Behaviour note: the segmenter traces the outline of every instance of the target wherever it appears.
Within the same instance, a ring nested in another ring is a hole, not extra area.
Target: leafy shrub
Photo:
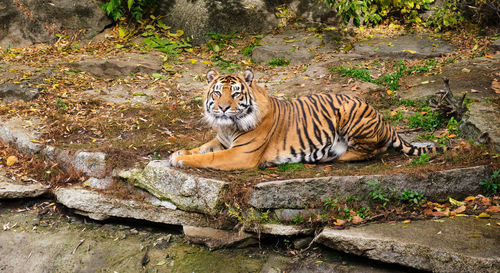
[[[109,1],[101,5],[101,7],[106,13],[109,16],[115,21],[126,15],[130,16],[138,21],[144,18],[149,14],[153,12],[157,5],[157,0],[110,0]]]

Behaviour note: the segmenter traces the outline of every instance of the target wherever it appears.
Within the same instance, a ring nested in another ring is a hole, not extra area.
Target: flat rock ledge
[[[444,202],[450,197],[458,199],[464,198],[472,194],[480,193],[481,190],[478,183],[491,175],[492,171],[488,166],[475,166],[427,173],[405,174],[375,175],[347,176],[338,176],[263,182],[254,186],[254,190],[249,197],[249,202],[253,207],[261,209],[298,209],[307,207],[311,202],[325,200],[330,198],[345,199],[353,195],[364,201],[371,200],[368,194],[371,189],[366,181],[379,181],[381,187],[394,189],[399,193],[405,190],[417,191],[425,196],[427,200],[438,202]]]
[[[18,184],[13,182],[9,182],[5,180],[2,180],[2,177],[0,177],[0,199],[7,199],[24,198],[37,197],[49,193],[49,187],[39,183],[27,184]]]
[[[458,217],[439,220],[416,221],[407,224],[401,223],[394,223],[374,224],[342,230],[337,230],[325,228],[315,241],[337,250],[389,263],[394,263],[419,269],[435,272],[500,272],[500,255],[498,251],[498,243],[500,239],[500,232],[496,224],[500,218],[498,215],[489,219],[478,219],[474,217]]]
[[[133,200],[126,200],[104,195],[95,191],[89,190],[79,187],[72,187],[70,188],[62,188],[54,190],[53,192],[58,202],[68,207],[76,210],[81,214],[87,216],[92,219],[99,220],[104,220],[111,217],[128,218],[167,224],[176,225],[209,226],[213,225],[206,216],[197,213],[193,213],[170,209],[150,204],[145,202],[141,202]]]

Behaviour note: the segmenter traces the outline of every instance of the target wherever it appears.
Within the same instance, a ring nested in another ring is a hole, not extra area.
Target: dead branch
[[[444,89],[439,91],[436,94],[440,97],[437,101],[433,99],[429,100],[429,105],[436,111],[440,111],[441,113],[449,118],[454,117],[457,121],[461,120],[463,116],[467,110],[467,108],[464,102],[466,95],[465,93],[458,101],[454,96],[449,86],[449,79],[443,76],[444,85]]]

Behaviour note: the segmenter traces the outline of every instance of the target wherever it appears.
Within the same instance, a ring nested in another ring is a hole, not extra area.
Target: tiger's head
[[[207,122],[213,127],[235,127],[236,130],[245,131],[255,128],[259,122],[259,111],[254,92],[251,87],[254,75],[250,70],[245,71],[243,78],[239,76],[231,75],[218,75],[213,70],[207,71],[207,79],[209,86],[204,104],[204,115]]]

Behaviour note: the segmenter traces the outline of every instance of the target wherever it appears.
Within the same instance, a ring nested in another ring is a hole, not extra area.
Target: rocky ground
[[[451,268],[485,272],[498,270],[500,257],[492,250],[500,238],[497,220],[498,198],[478,195],[484,191],[478,183],[490,178],[499,165],[499,98],[500,56],[496,39],[464,33],[450,33],[439,36],[422,30],[409,34],[402,27],[390,27],[350,32],[333,28],[290,27],[258,35],[216,36],[206,45],[175,50],[147,47],[149,36],[123,39],[118,28],[88,45],[65,37],[54,44],[4,49],[0,65],[0,136],[2,151],[0,155],[0,198],[23,198],[47,194],[76,213],[97,220],[124,218],[181,226],[187,240],[214,248],[245,243],[266,234],[295,238],[299,236],[311,239],[314,232],[326,227],[315,242],[343,251],[390,263],[396,263],[422,270],[446,272]],[[451,145],[451,151],[419,162],[396,153],[389,153],[371,161],[349,164],[304,165],[255,171],[225,172],[171,169],[165,160],[174,149],[194,147],[209,140],[212,134],[201,121],[201,103],[205,85],[204,73],[212,67],[225,74],[247,68],[255,70],[257,82],[267,88],[270,94],[285,99],[318,92],[348,93],[364,98],[385,114],[408,140]],[[430,116],[429,110],[419,106],[443,87],[442,76],[449,78],[451,91],[458,97],[465,92],[469,111],[458,124],[444,124],[425,130],[425,123],[410,129],[412,116]],[[138,235],[109,226],[104,237],[124,236],[123,252],[109,259],[117,269],[128,268],[128,260],[137,270],[146,251],[154,258],[145,268],[168,267],[175,273],[176,259],[161,259],[162,251],[145,243],[138,250]],[[379,182],[379,190],[422,194],[421,210],[404,203],[402,212],[396,204],[378,205],[365,215],[359,210],[375,200],[369,181]],[[89,250],[79,257],[82,272],[96,270],[88,267],[92,245],[87,239],[80,245],[75,232],[85,228],[63,220],[61,229],[46,236],[53,241],[72,238],[64,252]],[[274,272],[272,268],[290,268],[295,253],[276,257],[265,251],[248,260],[252,271]],[[5,230],[0,236],[8,239],[15,230],[20,243],[37,238],[40,232],[26,232],[36,226],[30,222],[12,229],[13,217],[29,218],[26,214],[17,216],[3,210],[1,220]],[[379,235],[376,225],[340,230],[336,229],[373,221],[388,222],[380,224],[411,234],[424,230],[421,242],[409,237],[402,243],[397,232]],[[319,217],[327,201],[348,206],[350,197],[356,199],[351,215]],[[342,263],[325,266],[307,262],[302,265],[320,272],[347,270]],[[212,259],[233,259],[233,255],[196,249]],[[459,219],[445,219],[442,226],[431,221],[435,217],[456,217],[461,214],[470,215]],[[455,245],[457,228],[463,231],[465,246]],[[173,251],[192,252],[193,247],[178,243]],[[57,260],[63,270],[73,254]],[[145,231],[156,240],[170,235]],[[7,269],[17,267],[19,260],[0,265]],[[172,43],[183,44],[177,36],[171,36]],[[41,252],[40,256],[50,260],[52,253]],[[351,236],[367,238],[352,243]],[[243,250],[241,256],[261,251]],[[103,243],[102,250],[114,244],[108,241]],[[102,260],[96,266],[110,266]],[[43,266],[28,262],[26,266]],[[421,223],[416,219],[431,219]]]

